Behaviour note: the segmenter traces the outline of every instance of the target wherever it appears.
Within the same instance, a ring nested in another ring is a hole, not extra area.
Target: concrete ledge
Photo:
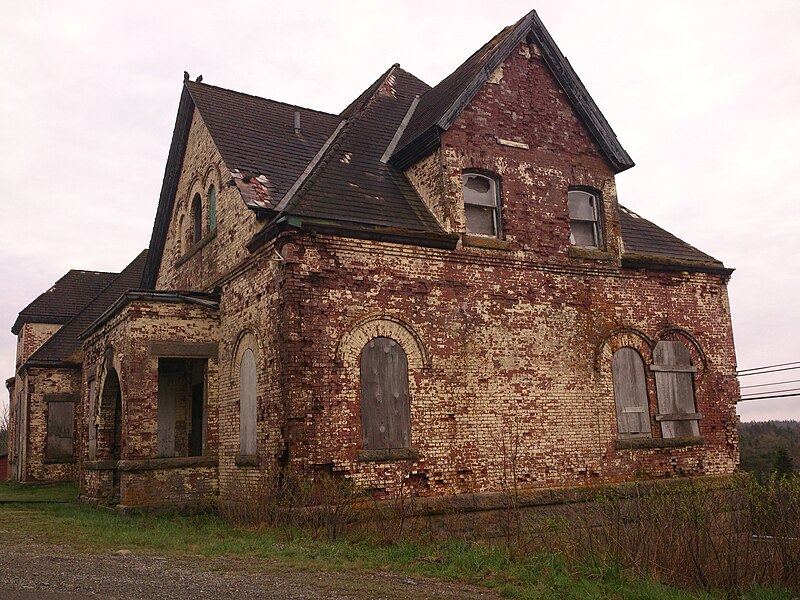
[[[119,460],[116,467],[121,471],[142,471],[172,469],[190,468],[195,467],[217,467],[219,463],[218,456],[192,456],[190,457],[180,457],[149,459]]]
[[[641,438],[621,439],[616,441],[616,449],[620,450],[629,449],[675,448],[704,445],[704,438],[701,436],[691,436],[693,437],[671,438]]]
[[[43,464],[68,464],[77,462],[77,458],[73,457],[66,457],[62,458],[43,458]]]
[[[260,457],[257,455],[245,455],[235,454],[235,465],[241,467],[256,467],[260,466]]]
[[[729,475],[711,475],[713,476],[679,477],[664,479],[644,480],[558,488],[520,489],[516,494],[501,492],[489,492],[429,497],[416,497],[407,499],[406,511],[408,516],[429,516],[502,510],[510,508],[538,507],[591,502],[611,493],[616,498],[634,497],[646,491],[665,490],[674,487],[693,485],[699,489],[724,489],[729,485],[733,476]],[[387,510],[394,510],[392,499],[377,502]]]
[[[512,246],[510,241],[493,237],[484,236],[468,235],[462,235],[462,243],[464,247],[473,247],[500,250],[510,250]]]
[[[419,449],[405,448],[402,449],[362,450],[358,452],[358,462],[375,462],[405,460],[417,460],[419,457]]]
[[[96,460],[94,461],[85,461],[81,464],[81,468],[87,470],[107,470],[116,469],[118,460]]]
[[[613,254],[604,250],[589,248],[583,248],[574,246],[570,246],[569,251],[569,256],[573,258],[579,258],[604,261],[615,261],[617,257]]]

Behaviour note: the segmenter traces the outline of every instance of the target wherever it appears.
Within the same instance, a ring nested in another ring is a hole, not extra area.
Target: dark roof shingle
[[[81,311],[76,314],[35,352],[27,359],[26,364],[47,364],[68,362],[83,346],[78,336],[97,319],[123,294],[129,290],[139,288],[147,255],[146,249],[107,284]]]
[[[639,254],[661,256],[674,259],[704,263],[716,263],[722,265],[720,261],[694,247],[621,205],[619,210],[621,231],[625,252]]]
[[[117,273],[76,270],[71,270],[55,282],[53,286],[38,297],[20,312],[11,330],[16,336],[24,323],[65,323],[89,303],[112,280],[116,277]]]

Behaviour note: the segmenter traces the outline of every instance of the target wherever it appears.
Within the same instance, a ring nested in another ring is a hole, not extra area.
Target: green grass
[[[22,484],[9,481],[4,482],[0,482],[0,502],[67,502],[74,501],[77,497],[78,492],[76,484],[71,482],[67,483],[47,484]]]
[[[124,549],[142,553],[172,556],[243,557],[242,568],[257,569],[264,563],[298,571],[391,571],[475,584],[493,588],[507,597],[531,599],[578,598],[582,599],[669,600],[723,599],[724,595],[678,590],[632,575],[613,565],[600,566],[566,561],[561,555],[538,555],[511,561],[502,549],[484,544],[456,541],[423,543],[407,542],[384,544],[361,539],[319,540],[302,531],[283,528],[237,528],[221,517],[210,515],[188,517],[170,516],[126,515],[76,504],[19,504],[0,504],[0,537],[10,541],[30,541],[68,545],[79,552],[102,554]],[[35,494],[25,487],[2,484],[0,491],[6,498],[16,495],[23,501]],[[41,498],[48,492],[55,498],[74,497],[74,488],[39,488],[34,497]],[[759,589],[746,597],[750,600],[789,600],[790,596]]]

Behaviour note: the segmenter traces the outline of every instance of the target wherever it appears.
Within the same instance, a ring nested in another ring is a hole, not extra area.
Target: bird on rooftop
[[[190,76],[188,72],[186,71],[185,70],[183,74],[185,76],[183,77],[184,81],[186,81],[190,79]]]
[[[203,79],[203,77],[204,76],[200,75],[196,78],[196,82],[201,83]]]

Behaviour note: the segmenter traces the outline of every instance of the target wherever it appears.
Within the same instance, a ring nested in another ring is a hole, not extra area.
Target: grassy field
[[[389,571],[476,584],[492,588],[509,597],[533,599],[571,598],[676,600],[681,599],[723,599],[726,595],[709,592],[681,591],[628,574],[616,566],[567,561],[558,555],[542,555],[510,560],[502,549],[482,544],[457,541],[430,543],[401,542],[388,545],[362,539],[319,540],[301,531],[282,528],[239,528],[217,516],[208,515],[192,517],[125,515],[72,503],[41,503],[49,499],[60,501],[76,496],[74,486],[25,487],[2,483],[0,487],[0,498],[19,502],[0,504],[0,537],[10,541],[30,541],[65,545],[80,553],[103,554],[123,549],[141,553],[171,556],[242,557],[247,568],[256,570],[262,561],[301,571]],[[752,600],[789,600],[792,595],[754,589],[742,597]]]

